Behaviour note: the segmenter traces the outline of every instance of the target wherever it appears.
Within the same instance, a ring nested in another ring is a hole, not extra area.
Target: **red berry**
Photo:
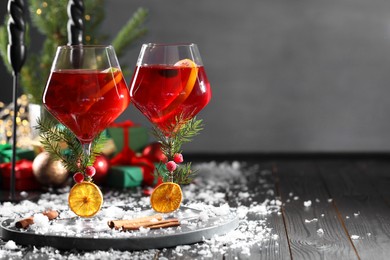
[[[96,171],[95,167],[91,166],[87,166],[89,167],[86,167],[85,172],[86,175],[90,177],[94,176],[96,172]]]
[[[178,164],[183,162],[184,161],[183,156],[181,153],[178,153],[174,154],[174,162]]]
[[[177,164],[173,161],[169,161],[165,164],[168,171],[171,172],[175,171],[177,167]]]
[[[78,172],[74,174],[73,177],[73,178],[76,183],[80,183],[84,181],[84,175],[80,172]]]

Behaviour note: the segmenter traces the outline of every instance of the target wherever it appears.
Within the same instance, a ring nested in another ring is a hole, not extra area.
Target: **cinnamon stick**
[[[35,217],[31,216],[24,219],[20,220],[15,223],[15,227],[17,228],[21,228],[25,229],[29,227],[29,225],[34,224],[34,218]],[[49,220],[52,220],[58,217],[59,214],[58,211],[54,210],[50,210],[42,212],[43,215],[47,216]]]
[[[139,225],[147,223],[153,223],[153,221],[159,221],[163,219],[161,214],[157,214],[155,215],[137,218],[129,220],[116,220],[108,221],[108,225],[110,228],[114,228],[117,230],[121,229],[124,225]]]
[[[116,230],[126,231],[137,230],[141,227],[153,229],[170,227],[179,226],[180,224],[179,220],[177,219],[163,219],[162,215],[158,214],[155,215],[137,218],[129,220],[116,220],[108,221],[108,225],[110,228],[114,228]]]
[[[168,219],[166,220],[160,220],[155,222],[143,223],[142,223],[138,225],[135,224],[127,225],[122,226],[122,231],[126,231],[137,230],[141,227],[146,228],[154,229],[172,227],[181,225],[178,219]]]

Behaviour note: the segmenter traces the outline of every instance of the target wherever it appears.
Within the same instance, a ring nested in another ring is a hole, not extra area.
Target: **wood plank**
[[[351,239],[361,259],[387,259],[390,255],[390,209],[377,189],[370,181],[376,178],[375,173],[369,176],[362,172],[361,167],[356,163],[350,163],[343,161],[335,161],[331,162],[322,162],[318,164],[322,178],[323,178],[329,190],[330,195],[334,198],[333,202],[341,217],[350,237],[358,235],[358,239]]]
[[[280,210],[276,212],[262,216],[257,214],[248,214],[248,220],[260,222],[265,220],[265,224],[261,227],[272,228],[271,232],[272,236],[277,235],[277,237],[262,241],[262,242],[250,248],[250,255],[245,255],[239,250],[230,250],[224,255],[225,259],[273,259],[277,260],[282,259],[289,259],[291,258],[282,215]],[[245,192],[242,186],[231,186],[229,194],[229,204],[236,206],[243,205],[248,207],[255,202],[258,204],[262,204],[266,200],[281,200],[277,196],[277,191],[275,185],[275,180],[272,174],[272,162],[262,162],[261,164],[253,163],[249,163],[246,173],[247,185],[246,183],[247,191],[252,195],[250,200],[244,199],[239,196],[239,192]]]
[[[301,161],[276,161],[274,172],[278,179],[280,193],[283,203],[283,213],[284,217],[293,259],[358,259],[356,252],[338,217],[337,212],[332,203],[328,202],[329,196],[323,181],[319,177],[318,169],[315,164],[309,161]]]
[[[290,250],[281,208],[279,211],[270,215],[266,216],[267,226],[272,228],[272,233],[277,235],[278,239],[274,240],[274,239],[269,240],[267,244],[261,245],[259,256],[260,257],[252,259],[291,259]],[[260,164],[260,171],[255,175],[249,176],[252,178],[248,178],[249,183],[248,185],[249,189],[254,190],[258,194],[254,197],[254,201],[261,203],[267,199],[270,200],[282,200],[278,194],[275,177],[272,173],[273,163],[269,162]]]
[[[370,160],[368,161],[359,162],[358,167],[362,169],[362,172],[366,174],[367,179],[369,179],[376,189],[384,198],[389,206],[390,206],[390,160]]]

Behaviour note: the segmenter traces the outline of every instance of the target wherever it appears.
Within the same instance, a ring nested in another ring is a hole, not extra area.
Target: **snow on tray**
[[[184,254],[205,257],[211,257],[215,254],[223,254],[234,248],[244,257],[250,257],[252,247],[256,245],[257,249],[263,244],[272,243],[278,244],[278,237],[267,224],[265,216],[280,212],[281,201],[273,197],[273,184],[268,182],[264,177],[272,173],[268,170],[259,170],[258,165],[251,168],[246,167],[239,162],[227,163],[210,162],[194,165],[199,174],[194,183],[183,187],[184,205],[180,211],[166,215],[166,217],[177,217],[182,220],[182,225],[176,228],[165,229],[166,234],[179,232],[183,229],[197,229],[212,219],[222,219],[232,212],[236,213],[240,220],[238,228],[224,235],[216,235],[210,239],[194,245],[179,245],[170,253],[174,256],[180,256]],[[60,235],[82,237],[88,236],[96,238],[103,237],[112,238],[134,236],[145,236],[162,230],[153,231],[146,228],[133,232],[119,232],[108,228],[106,220],[119,219],[130,219],[154,212],[150,208],[149,197],[143,196],[140,188],[131,192],[123,191],[109,191],[104,194],[104,207],[94,218],[85,220],[79,218],[69,210],[67,205],[68,187],[59,194],[44,193],[37,202],[23,201],[17,204],[6,202],[0,204],[0,218],[5,219],[11,218],[15,220],[34,215],[36,223],[29,227],[29,231],[54,233]],[[85,258],[90,259],[127,258],[149,259],[154,258],[165,259],[164,254],[167,250],[158,250],[154,249],[141,251],[125,252],[114,250],[86,252],[61,252],[56,249],[48,247],[34,248],[32,253],[45,254],[48,258],[59,259],[65,254],[71,259]],[[263,202],[253,201],[255,193],[247,189],[248,177],[252,174],[258,174],[258,187],[268,197]],[[16,252],[13,248],[21,246],[9,244],[0,245],[0,258],[4,256],[18,256],[25,248]],[[58,220],[48,221],[46,217],[38,213],[48,209],[54,209],[61,212]],[[233,201],[234,207],[230,205]]]

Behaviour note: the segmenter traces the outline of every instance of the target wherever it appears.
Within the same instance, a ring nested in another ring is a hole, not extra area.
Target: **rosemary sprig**
[[[161,143],[161,149],[169,161],[173,160],[176,153],[183,153],[181,148],[184,143],[191,142],[194,136],[198,135],[203,128],[203,120],[194,118],[190,119],[183,119],[183,116],[179,116],[175,118],[175,122],[165,127],[164,131],[154,125],[152,132],[157,141]],[[179,165],[174,172],[169,172],[161,163],[157,168],[157,175],[162,177],[164,181],[172,180],[176,183],[181,184],[187,184],[191,182],[195,176],[196,172],[191,169],[191,162]]]
[[[82,146],[78,140],[72,132],[64,126],[59,124],[55,121],[47,118],[43,119],[39,119],[37,123],[36,129],[38,129],[40,133],[41,143],[52,159],[61,161],[64,167],[70,172],[83,172],[87,166],[93,165],[96,157],[102,150],[107,139],[106,135],[103,133],[100,134],[93,140],[91,148],[91,155],[87,158],[83,153]]]

